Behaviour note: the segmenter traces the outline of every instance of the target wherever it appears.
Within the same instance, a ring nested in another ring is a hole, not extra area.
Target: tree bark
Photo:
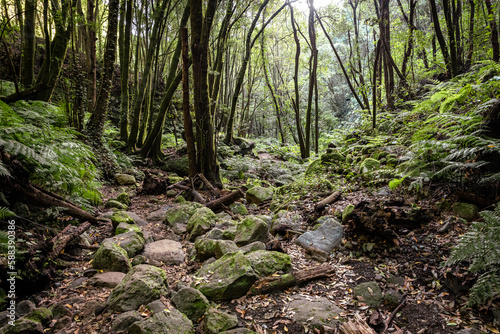
[[[309,77],[309,81],[308,96],[306,114],[305,137],[305,146],[306,158],[310,157],[311,136],[311,132],[312,104],[314,92],[314,88],[317,78],[318,52],[316,45],[315,19],[314,14],[314,0],[309,0],[309,4],[310,10],[309,9],[308,29],[310,41],[312,66],[311,72]]]
[[[102,148],[102,137],[104,129],[104,124],[106,119],[109,100],[109,96],[111,91],[114,66],[116,55],[116,50],[118,23],[119,0],[109,0],[109,6],[108,25],[105,51],[104,56],[104,66],[100,86],[100,92],[96,102],[96,104],[91,116],[86,125],[86,132],[93,147]]]
[[[189,88],[189,65],[188,42],[188,32],[187,27],[181,27],[182,49],[182,81],[183,103],[183,115],[185,135],[187,147],[189,166],[189,175],[191,179],[197,174],[196,158],[196,152],[192,122],[192,119],[190,113]]]
[[[496,16],[494,12],[493,11],[493,7],[491,1],[492,0],[484,0],[488,13],[491,18],[492,19],[488,19],[491,32],[490,37],[492,46],[493,54],[493,61],[498,62],[499,60],[500,54],[499,35],[497,25],[495,18]]]
[[[29,88],[33,83],[34,79],[35,51],[35,30],[36,8],[36,0],[25,0],[25,18],[23,34],[23,60],[22,69],[21,82],[25,88]]]
[[[120,132],[120,139],[126,143],[128,140],[128,124],[129,102],[129,80],[130,52],[131,32],[132,22],[133,0],[125,0],[126,4],[126,8],[121,12],[124,16],[124,21],[123,38],[121,38],[122,43],[120,46],[121,53],[120,57],[121,69],[121,109]]]
[[[441,52],[443,56],[448,74],[448,78],[455,74],[453,74],[453,69],[451,65],[450,54],[449,56],[448,48],[441,29],[435,0],[429,0],[431,11],[432,19],[437,40],[440,46]]]

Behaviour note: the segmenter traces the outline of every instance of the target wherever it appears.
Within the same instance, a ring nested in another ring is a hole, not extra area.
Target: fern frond
[[[15,213],[9,210],[8,208],[4,207],[0,207],[0,220],[2,220],[10,217],[15,216]]]
[[[9,171],[5,165],[1,162],[0,163],[0,177],[6,177],[11,176],[10,172]]]

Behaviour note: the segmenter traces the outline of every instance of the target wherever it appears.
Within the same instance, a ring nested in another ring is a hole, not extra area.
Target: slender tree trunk
[[[22,69],[21,82],[26,89],[32,86],[34,80],[35,50],[35,29],[36,7],[36,0],[25,0],[25,18],[23,36],[23,60]]]
[[[87,0],[87,37],[88,35],[86,50],[87,58],[86,56],[87,76],[87,110],[91,113],[94,109],[96,99],[97,89],[97,69],[96,64],[97,60],[96,53],[96,16],[98,12],[98,8],[97,5],[94,5],[94,0]]]
[[[381,41],[379,40],[376,45],[376,50],[374,63],[373,70],[373,81],[372,88],[373,92],[372,97],[372,129],[375,130],[376,128],[376,118],[377,114],[376,110],[377,104],[377,87],[379,83],[378,79],[379,75],[377,73],[379,67],[379,63],[381,50]]]
[[[474,50],[474,28],[475,6],[475,0],[469,0],[470,10],[469,26],[469,30],[468,43],[469,47],[466,58],[466,64],[465,66],[467,70],[471,67]]]
[[[183,111],[184,127],[187,147],[189,166],[189,175],[192,179],[196,175],[197,171],[196,160],[196,150],[195,146],[192,119],[190,113],[189,88],[189,69],[188,38],[188,32],[187,27],[181,27],[182,49],[182,80],[183,102]]]
[[[445,18],[447,28],[449,44],[450,56],[452,75],[455,76],[458,74],[458,69],[457,50],[455,37],[455,33],[453,28],[452,13],[450,6],[449,0],[443,0],[443,10]]]
[[[120,64],[121,62],[121,103],[120,138],[122,141],[127,142],[128,138],[128,124],[129,102],[129,78],[130,70],[129,72],[130,60],[130,52],[131,32],[132,22],[133,0],[125,0],[126,4],[122,5],[126,8],[121,12],[124,16],[124,23],[123,38],[120,39],[123,44],[120,45],[121,55]]]
[[[435,0],[429,0],[431,11],[432,19],[437,40],[438,40],[440,47],[446,66],[448,72],[448,76],[454,75],[454,74],[447,45],[442,32],[439,21],[436,4]]]
[[[312,66],[310,75],[309,80],[309,84],[307,106],[306,112],[305,141],[305,150],[306,158],[310,157],[311,133],[312,105],[313,98],[314,94],[314,88],[317,78],[318,52],[316,45],[315,19],[314,16],[314,0],[309,0],[309,6],[310,8],[309,12],[308,29],[310,41]]]
[[[300,118],[300,98],[298,81],[298,77],[300,58],[301,49],[300,42],[298,36],[296,24],[292,5],[289,3],[291,21],[293,32],[296,48],[295,56],[295,60],[294,77],[293,77],[295,93],[295,99],[292,99],[292,102],[295,113],[295,119],[299,144],[301,156],[304,160],[308,155],[306,149],[305,141]]]
[[[109,98],[112,87],[112,81],[114,69],[114,65],[116,56],[116,50],[118,23],[119,0],[110,0],[109,3],[108,25],[105,51],[104,56],[104,64],[103,73],[101,79],[99,96],[98,96],[95,107],[89,120],[87,123],[87,134],[94,147],[98,148],[102,147],[102,137],[107,113]]]
[[[273,103],[276,112],[277,122],[279,132],[281,139],[283,145],[287,144],[286,143],[285,137],[281,121],[281,113],[274,88],[271,83],[267,67],[267,60],[265,54],[265,36],[263,32],[262,36],[261,47],[261,53],[263,65],[263,70],[267,88],[268,87]]]
[[[141,116],[141,110],[144,101],[146,89],[150,81],[150,76],[155,50],[158,46],[158,42],[161,23],[164,17],[166,6],[170,0],[163,0],[160,7],[155,10],[155,15],[154,23],[147,51],[145,63],[139,87],[133,103],[133,115],[128,142],[128,148],[129,152],[133,152],[136,150]]]
[[[498,62],[499,60],[500,54],[499,35],[497,25],[495,18],[496,16],[494,12],[493,11],[493,7],[491,1],[492,0],[484,0],[484,2],[486,6],[490,18],[488,19],[491,32],[490,37],[492,46],[493,54],[493,61]]]

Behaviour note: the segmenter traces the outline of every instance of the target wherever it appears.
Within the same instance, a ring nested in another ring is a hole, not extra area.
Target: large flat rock
[[[178,265],[184,262],[186,255],[182,248],[182,244],[176,241],[167,239],[163,239],[146,245],[143,253],[147,260],[161,262],[162,262],[168,265]]]

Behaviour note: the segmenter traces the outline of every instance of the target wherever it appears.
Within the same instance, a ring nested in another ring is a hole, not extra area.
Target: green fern
[[[470,262],[468,270],[472,273],[478,273],[479,277],[477,281],[470,291],[469,305],[474,306],[480,305],[500,294],[500,251],[498,247],[500,243],[500,203],[498,203],[493,211],[484,211],[480,213],[484,220],[483,222],[474,222],[467,233],[463,235],[452,251],[450,257],[445,264],[449,266],[464,261]]]
[[[11,211],[7,208],[3,207],[0,207],[0,220],[3,220],[16,215],[15,214],[15,213]]]

